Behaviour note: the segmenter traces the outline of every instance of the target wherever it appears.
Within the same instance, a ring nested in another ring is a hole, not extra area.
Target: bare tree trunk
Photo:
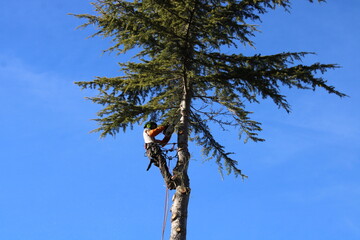
[[[178,131],[178,160],[176,165],[173,171],[173,178],[176,184],[176,191],[172,199],[173,203],[171,210],[172,215],[171,218],[171,231],[170,240],[186,240],[187,227],[188,207],[189,200],[190,196],[190,183],[187,171],[188,171],[188,168],[190,156],[188,149],[189,123],[190,108],[191,98],[191,91],[185,73],[184,82],[184,93],[182,102],[180,108],[181,114],[180,125]]]
[[[187,173],[190,156],[187,145],[187,140],[185,145],[179,143],[179,151],[178,155],[179,157],[178,162],[176,166],[173,171],[173,177],[175,181],[177,186],[176,191],[172,199],[173,203],[171,210],[172,215],[171,218],[171,233],[170,240],[186,240],[187,227],[188,205],[190,194],[190,183],[189,178]],[[187,134],[183,133],[179,135],[179,142],[182,142],[181,138],[187,138]]]
[[[173,197],[173,204],[171,208],[172,215],[171,218],[171,233],[170,240],[186,240],[187,228],[188,205],[190,194],[189,188],[179,186],[178,188],[177,186],[176,192]]]

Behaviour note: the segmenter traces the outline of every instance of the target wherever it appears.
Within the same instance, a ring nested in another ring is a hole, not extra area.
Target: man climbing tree
[[[149,158],[150,162],[148,166],[147,170],[149,170],[152,164],[152,163],[159,168],[161,172],[166,184],[169,189],[175,189],[175,183],[172,178],[171,174],[166,164],[166,160],[161,148],[167,144],[171,138],[172,132],[169,125],[156,127],[158,125],[154,122],[146,122],[144,129],[143,134],[145,145],[146,153]],[[156,136],[163,131],[165,137],[161,140],[154,139]]]
[[[104,107],[98,114],[99,131],[103,137],[109,134],[113,135],[134,125],[150,120],[154,121],[173,122],[178,119],[176,126],[178,151],[178,159],[172,172],[175,192],[171,209],[171,239],[181,240],[186,239],[188,205],[190,194],[190,184],[188,173],[190,155],[188,147],[189,137],[202,146],[204,154],[213,158],[221,170],[242,177],[246,177],[238,167],[237,163],[211,133],[208,123],[214,123],[223,128],[230,127],[238,128],[241,134],[254,141],[264,141],[257,134],[261,130],[260,123],[251,119],[247,108],[249,103],[258,103],[263,99],[271,99],[278,107],[290,112],[290,106],[282,92],[283,88],[310,89],[314,90],[321,88],[340,97],[346,96],[316,74],[338,67],[337,65],[316,63],[309,65],[296,64],[309,52],[287,52],[271,55],[262,55],[246,56],[234,49],[232,54],[226,54],[231,47],[236,47],[240,44],[253,46],[252,38],[257,30],[256,22],[260,22],[261,15],[278,7],[290,10],[290,0],[137,0],[133,1],[117,0],[96,0],[94,4],[96,15],[82,14],[75,16],[87,20],[83,26],[95,25],[98,30],[94,35],[111,38],[115,44],[107,50],[123,54],[132,49],[138,49],[134,62],[120,63],[124,75],[112,78],[100,77],[88,82],[78,82],[79,87],[99,90],[99,96],[89,98]]]

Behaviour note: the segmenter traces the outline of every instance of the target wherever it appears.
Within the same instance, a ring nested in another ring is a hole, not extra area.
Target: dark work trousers
[[[172,176],[168,169],[166,161],[166,157],[162,150],[161,149],[160,145],[156,143],[147,143],[145,144],[146,154],[150,161],[150,162],[147,169],[148,172],[153,162],[155,166],[159,167],[161,173],[164,179],[166,184],[169,189],[174,189],[175,187],[174,183],[172,179]]]

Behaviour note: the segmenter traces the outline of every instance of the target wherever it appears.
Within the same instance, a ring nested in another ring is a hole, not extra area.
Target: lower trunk
[[[170,240],[186,240],[187,226],[188,204],[190,196],[190,191],[188,187],[184,187],[180,186],[177,188],[172,200],[173,200],[173,204],[171,208],[172,215],[171,218],[171,233]]]
[[[175,183],[176,187],[176,191],[173,197],[173,204],[171,208],[172,215],[171,218],[171,233],[170,240],[186,240],[187,224],[188,210],[188,206],[190,195],[190,183],[189,178],[187,173],[190,157],[188,150],[188,126],[185,121],[185,123],[179,127],[178,140],[178,160],[176,165],[173,171],[173,179]]]

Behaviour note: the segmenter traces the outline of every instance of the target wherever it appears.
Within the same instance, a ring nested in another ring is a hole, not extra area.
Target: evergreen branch
[[[157,106],[157,107],[145,105],[141,106],[134,105],[127,102],[120,102],[118,101],[108,105],[96,114],[100,117],[93,120],[97,121],[100,127],[91,132],[101,132],[101,137],[105,137],[107,135],[111,135],[113,136],[122,130],[124,133],[129,126],[132,130],[133,124],[143,122],[147,120],[150,115],[157,118],[163,115],[167,111],[167,107],[163,106]],[[96,98],[89,98],[94,102],[98,102]]]
[[[233,93],[235,90],[244,97],[251,102],[253,101],[258,102],[256,96],[259,95],[263,98],[271,98],[278,107],[285,109],[288,113],[290,110],[290,106],[287,102],[285,96],[280,93],[280,85],[302,89],[307,89],[312,88],[314,91],[316,87],[324,88],[328,93],[332,93],[342,97],[347,96],[338,91],[332,86],[328,85],[322,78],[318,78],[313,75],[318,72],[323,73],[329,69],[337,68],[338,66],[334,64],[313,64],[309,66],[299,65],[293,66],[295,61],[299,61],[307,54],[312,54],[305,52],[299,52],[297,53],[285,53],[267,56],[256,55],[252,57],[247,57],[240,55],[228,55],[216,53],[206,54],[209,57],[207,61],[204,57],[200,58],[201,63],[206,66],[207,75],[203,76],[200,81],[211,82],[213,87],[217,89],[226,89]]]
[[[235,120],[236,124],[231,123],[232,126],[236,126],[240,128],[239,138],[244,132],[247,136],[244,141],[246,143],[250,139],[256,142],[260,141],[261,142],[265,140],[258,137],[258,132],[262,131],[261,127],[261,123],[251,120],[248,116],[252,112],[245,111],[243,103],[235,96],[231,93],[222,89],[223,93],[216,96],[217,97],[212,97],[212,101],[217,103],[227,108],[228,111],[233,118]]]
[[[218,165],[220,173],[224,172],[223,171],[223,166],[224,164],[228,175],[232,172],[234,172],[235,176],[240,176],[245,179],[247,176],[243,174],[241,170],[237,168],[238,162],[228,156],[233,153],[225,152],[224,147],[217,142],[212,135],[208,126],[204,122],[199,115],[192,112],[191,115],[193,128],[194,128],[196,136],[195,140],[202,148],[203,154],[211,159],[215,157],[215,161]],[[200,133],[203,136],[199,136]]]
[[[172,9],[172,5],[174,4],[174,1],[170,0],[165,0],[167,1],[161,0],[154,0],[158,5],[169,13],[171,17],[175,17],[174,16],[179,19],[184,23],[188,22],[187,21],[186,19],[179,15],[176,11]]]
[[[196,108],[192,106],[192,108],[194,111],[203,115],[207,118],[202,120],[205,122],[207,122],[211,121],[215,123],[224,131],[227,129],[225,128],[230,126],[233,127],[237,126],[237,124],[232,121],[225,121],[221,119],[218,119],[218,117],[229,117],[233,115],[231,114],[230,114],[222,109],[216,110],[204,111]]]
[[[143,2],[134,2],[118,1],[115,3],[111,0],[100,0],[94,4],[96,10],[99,14],[98,16],[86,14],[72,14],[76,17],[87,20],[87,22],[80,27],[86,27],[90,25],[96,25],[101,29],[90,37],[99,36],[110,37],[116,43],[105,51],[112,51],[117,50],[121,53],[124,53],[137,46],[144,47],[150,47],[161,48],[166,45],[160,41],[160,38],[171,38],[175,41],[184,39],[174,31],[171,30],[168,25],[164,25],[162,21],[156,21],[159,19],[154,12],[143,10],[147,8]]]

